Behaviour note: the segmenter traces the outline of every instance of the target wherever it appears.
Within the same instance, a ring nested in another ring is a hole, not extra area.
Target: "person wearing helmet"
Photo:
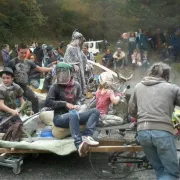
[[[89,146],[94,145],[98,145],[99,143],[97,142],[91,137],[95,129],[96,125],[99,120],[100,113],[99,112],[96,108],[88,110],[84,112],[80,113],[78,113],[78,103],[81,97],[81,90],[80,86],[78,82],[74,80],[73,75],[73,66],[70,64],[66,64],[68,63],[61,62],[56,65],[56,83],[51,86],[47,95],[45,103],[45,106],[48,107],[52,108],[54,111],[54,115],[53,122],[56,127],[65,128],[70,128],[70,130],[71,134],[74,139],[74,143],[76,147],[78,150],[80,156],[82,156],[86,155],[89,149]],[[80,133],[80,124],[86,124],[86,128],[83,134],[83,137]]]
[[[124,123],[123,119],[122,118],[115,115],[109,115],[108,113],[109,107],[111,103],[116,105],[117,104],[120,102],[120,94],[115,94],[115,93],[112,89],[112,87],[114,80],[112,73],[108,72],[104,72],[100,74],[99,79],[99,85],[98,89],[96,93],[96,107],[99,111],[100,112],[101,122],[104,126],[113,125],[120,125]]]
[[[72,40],[70,44],[67,47],[64,57],[64,62],[68,63],[74,66],[74,70],[75,68],[74,77],[80,84],[83,94],[86,94],[86,86],[84,72],[86,67],[87,59],[83,53],[81,51],[80,47],[83,43],[84,39],[83,35],[77,31],[74,31],[72,35]]]

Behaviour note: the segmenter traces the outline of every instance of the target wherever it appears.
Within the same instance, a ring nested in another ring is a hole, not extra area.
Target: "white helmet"
[[[114,78],[112,74],[113,73],[108,72],[104,72],[100,74],[99,77],[99,83],[102,85],[107,85],[111,87],[112,86],[114,82]]]

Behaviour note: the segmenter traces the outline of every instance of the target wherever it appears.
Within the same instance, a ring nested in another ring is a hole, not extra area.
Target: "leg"
[[[111,125],[112,126],[116,125],[120,125],[124,123],[123,119],[122,118],[115,115],[104,115],[101,119],[101,120],[105,126]]]
[[[157,179],[158,179],[162,176],[164,175],[164,168],[162,164],[158,154],[157,149],[153,144],[152,140],[151,131],[147,130],[142,130],[144,131],[138,131],[138,137],[137,137],[140,143],[143,148],[144,151],[147,158],[150,162],[152,166],[156,173]]]
[[[99,111],[95,108],[91,109],[86,111],[87,112],[79,113],[80,121],[79,119],[80,124],[85,124],[87,121],[86,128],[86,129],[84,133],[85,136],[92,136],[94,131],[96,127],[97,122],[98,123],[100,115]]]
[[[59,115],[55,116],[53,120],[55,126],[58,127],[64,128],[68,128],[70,127],[71,136],[73,137],[74,141],[74,143],[77,149],[79,148],[79,146],[82,142],[82,138],[80,133],[79,120],[78,116],[76,114],[66,113],[67,114]]]
[[[20,88],[22,88],[24,92],[23,96],[24,95],[25,98],[26,96],[27,100],[28,100],[32,102],[32,106],[34,113],[38,113],[39,111],[39,103],[38,98],[32,90],[27,86],[23,86]]]
[[[31,79],[33,80],[30,80],[30,85],[34,86],[32,87],[36,89],[38,88],[40,83],[39,84],[39,80],[35,79]]]
[[[180,174],[179,169],[177,154],[175,140],[174,135],[168,132],[164,131],[155,131],[154,129],[153,134],[153,139],[154,143],[157,148],[158,155],[161,161],[164,168],[164,172],[166,174],[159,179],[166,180],[174,180],[178,179]]]

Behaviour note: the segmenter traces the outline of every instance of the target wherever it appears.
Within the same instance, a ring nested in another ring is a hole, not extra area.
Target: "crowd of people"
[[[79,106],[87,92],[87,82],[86,77],[91,71],[88,65],[88,60],[94,61],[93,54],[88,52],[88,47],[84,42],[84,37],[80,32],[74,31],[72,35],[72,40],[64,53],[62,49],[63,43],[59,46],[58,50],[44,44],[40,47],[36,42],[35,47],[37,48],[33,49],[34,43],[31,48],[24,44],[19,44],[16,48],[16,57],[11,60],[12,52],[7,44],[3,46],[2,54],[4,69],[0,73],[2,80],[0,91],[0,122],[10,116],[19,116],[17,108],[16,100],[19,99],[21,106],[27,100],[32,101],[32,109],[34,113],[39,112],[38,98],[29,86],[38,87],[39,79],[42,75],[42,73],[46,73],[46,79],[47,96],[45,102],[45,106],[54,110],[53,123],[56,128],[69,128],[80,157],[87,156],[90,146],[96,146],[100,143],[94,140],[92,136],[99,122],[105,125],[109,124],[118,125],[125,123],[123,118],[115,115],[108,114],[110,104],[119,104],[122,94],[120,93],[115,93],[112,87],[114,80],[113,75],[108,72],[104,72],[99,75],[99,85],[96,94],[96,108],[91,109],[87,109],[83,112],[78,112]],[[161,62],[152,65],[147,74],[140,83],[136,85],[135,89],[131,96],[129,103],[129,114],[137,120],[137,137],[147,157],[155,171],[158,180],[165,179],[177,180],[180,175],[175,144],[173,124],[171,118],[175,105],[180,106],[180,88],[173,84],[169,83],[170,69],[168,65]],[[152,46],[159,52],[163,51],[164,37],[158,30],[154,41],[145,35],[141,29],[135,37],[132,32],[128,38],[129,44],[129,51],[132,64],[136,64],[137,66],[141,66],[147,58],[147,42],[150,42]],[[103,65],[108,66],[114,65],[123,67],[126,63],[126,54],[118,45],[117,50],[113,55],[108,49],[106,54],[102,59]],[[80,125],[86,125],[84,132],[80,133]],[[174,55],[178,56],[176,46],[173,46]],[[171,39],[177,38],[179,31]]]
[[[112,67],[116,70],[117,67],[123,68],[126,65],[132,64],[134,67],[137,66],[142,66],[146,68],[146,69],[149,67],[150,63],[150,54],[152,54],[152,52],[157,56],[159,60],[169,63],[174,62],[180,62],[180,29],[176,28],[173,33],[167,33],[166,31],[162,32],[161,31],[160,29],[157,29],[155,34],[153,34],[149,31],[145,33],[143,29],[138,29],[138,32],[129,32],[122,34],[122,40],[118,40],[116,44],[116,50],[113,55],[108,48],[106,52],[102,59],[102,64],[108,67]],[[126,49],[123,49],[123,41],[127,42],[128,47],[127,48],[128,50],[126,54]]]

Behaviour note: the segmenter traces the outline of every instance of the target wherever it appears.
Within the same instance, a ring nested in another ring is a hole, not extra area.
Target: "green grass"
[[[176,71],[180,73],[180,63],[174,63],[173,65],[172,63],[172,68],[176,70]]]

